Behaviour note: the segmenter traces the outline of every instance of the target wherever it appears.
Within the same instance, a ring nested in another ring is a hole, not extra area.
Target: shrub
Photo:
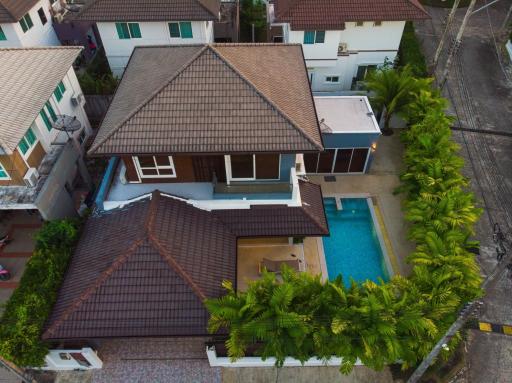
[[[400,44],[398,55],[398,66],[400,67],[411,66],[412,74],[417,77],[427,77],[427,67],[425,57],[421,50],[420,44],[416,36],[413,23],[410,21],[406,23]]]
[[[4,312],[0,321],[0,355],[6,359],[20,366],[38,367],[44,364],[44,359],[48,351],[48,347],[40,338],[44,324],[50,314],[74,246],[78,238],[80,223],[76,220],[59,220],[45,223],[41,230],[37,233],[34,253],[27,263],[25,271],[17,288],[6,304]]]
[[[118,79],[112,75],[103,47],[101,48],[83,73],[77,75],[79,82],[84,94],[91,95],[110,95],[114,93],[118,84]]]
[[[440,337],[454,321],[461,306],[481,295],[479,269],[472,253],[467,250],[477,245],[470,239],[474,233],[473,227],[482,211],[475,207],[474,195],[467,190],[467,180],[460,174],[464,162],[458,155],[458,146],[451,140],[450,119],[443,111],[446,101],[435,91],[423,96],[417,91],[410,102],[412,126],[401,135],[405,148],[404,158],[405,170],[401,177],[401,191],[407,196],[404,207],[406,219],[411,222],[409,237],[417,246],[407,259],[413,267],[410,277],[395,276],[388,283],[368,281],[359,285],[353,282],[349,288],[344,287],[341,278],[323,283],[318,278],[283,268],[281,282],[272,274],[264,273],[262,279],[250,283],[246,292],[237,292],[227,283],[227,295],[218,299],[207,300],[206,305],[211,314],[209,330],[213,333],[222,328],[230,330],[226,344],[229,356],[234,359],[244,356],[248,348],[256,346],[256,353],[263,358],[274,356],[279,367],[288,355],[303,362],[313,356],[325,359],[335,356],[343,358],[342,372],[349,373],[358,358],[370,368],[378,369],[401,360],[403,369],[413,366],[429,353]]]

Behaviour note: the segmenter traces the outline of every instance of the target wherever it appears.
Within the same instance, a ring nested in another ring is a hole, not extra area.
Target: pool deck
[[[262,278],[259,272],[259,263],[265,258],[271,260],[291,260],[295,258],[290,255],[293,254],[305,263],[305,271],[313,275],[322,275],[322,280],[327,280],[327,271],[323,251],[322,239],[315,237],[306,237],[302,244],[289,244],[288,238],[267,238],[239,239],[238,244],[237,281],[237,291],[243,291],[247,290],[248,282]]]
[[[393,194],[394,190],[400,185],[399,177],[402,167],[403,148],[397,131],[393,136],[380,136],[369,174],[361,175],[344,175],[336,176],[336,182],[326,182],[323,176],[307,176],[311,181],[321,186],[324,197],[335,196],[355,197],[371,196],[376,206],[377,221],[381,221],[381,231],[393,269],[403,275],[408,275],[411,268],[405,261],[406,257],[415,249],[414,244],[407,239],[408,225],[403,216],[402,205],[404,196],[400,194]]]

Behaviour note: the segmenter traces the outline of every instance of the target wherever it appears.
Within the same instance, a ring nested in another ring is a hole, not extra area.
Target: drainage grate
[[[334,176],[324,176],[324,181],[327,182],[336,182],[336,177]]]

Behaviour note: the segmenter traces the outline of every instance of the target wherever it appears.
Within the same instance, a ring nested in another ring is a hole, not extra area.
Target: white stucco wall
[[[52,18],[49,10],[51,6],[49,0],[40,0],[34,7],[30,9],[29,14],[34,26],[25,32],[24,33],[19,23],[0,24],[8,40],[0,41],[0,47],[26,47],[49,46],[56,46],[61,45],[54,30],[52,23]],[[43,26],[37,11],[41,8],[44,10],[47,20],[46,24]]]
[[[358,65],[381,65],[387,60],[393,61],[396,56],[405,24],[405,21],[396,21],[392,22],[382,22],[381,26],[374,26],[374,22],[365,22],[363,26],[356,26],[355,22],[346,23],[345,30],[341,31],[326,31],[324,44],[303,44],[304,36],[304,31],[298,31],[290,30],[288,26],[284,26],[284,38],[286,42],[302,44],[308,72],[313,73],[312,86],[312,91],[335,91],[351,89],[352,78],[356,76]],[[338,57],[338,47],[341,42],[347,44],[348,54]],[[340,76],[340,82],[336,84],[325,83],[325,77],[328,76]]]
[[[86,115],[83,105],[74,106],[71,101],[72,97],[82,94],[82,92],[73,68],[71,68],[62,80],[66,88],[63,98],[58,103],[53,93],[49,100],[49,101],[57,115],[65,115],[76,116],[86,131],[87,137],[92,133],[90,124]],[[46,152],[49,152],[51,144],[59,133],[59,131],[53,129],[49,132],[40,114],[38,114],[32,126],[34,132]],[[79,137],[81,130],[74,133],[75,138]],[[31,151],[28,151],[24,157],[28,157]]]
[[[187,44],[208,43],[213,41],[213,22],[201,21],[191,21],[193,38],[171,38],[169,33],[168,22],[139,22],[139,25],[142,37],[133,39],[120,39],[118,36],[115,23],[107,22],[98,22],[97,25],[105,50],[110,67],[115,76],[121,76],[135,46],[163,45],[176,44]]]

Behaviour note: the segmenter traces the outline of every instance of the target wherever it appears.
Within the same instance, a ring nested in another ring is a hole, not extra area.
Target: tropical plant
[[[393,132],[390,127],[390,120],[393,115],[404,115],[408,107],[414,100],[414,95],[418,93],[421,89],[429,90],[431,81],[430,79],[418,79],[413,76],[410,66],[407,66],[401,69],[382,68],[371,72],[365,81],[365,85],[367,89],[371,94],[370,100],[372,105],[384,114],[384,126],[381,132],[385,135],[391,135]]]
[[[373,78],[376,102],[394,113],[403,113],[412,125],[400,135],[405,147],[404,160],[405,170],[401,176],[401,191],[405,196],[404,206],[406,219],[411,223],[409,237],[417,246],[407,259],[413,269],[409,277],[395,276],[387,283],[366,282],[345,287],[341,278],[323,283],[316,277],[283,268],[281,281],[269,273],[264,273],[261,280],[250,282],[247,292],[237,292],[226,282],[227,295],[218,299],[207,300],[206,305],[211,314],[210,331],[215,332],[221,328],[229,329],[229,338],[226,343],[229,355],[233,360],[244,356],[248,348],[256,346],[256,354],[266,358],[273,356],[277,358],[277,365],[282,365],[285,357],[290,356],[303,362],[313,356],[326,360],[334,356],[342,358],[341,372],[349,373],[358,359],[371,368],[377,369],[400,360],[404,368],[413,366],[428,354],[440,336],[454,321],[461,306],[481,294],[479,269],[473,254],[467,250],[478,245],[472,238],[481,210],[475,206],[474,195],[467,191],[468,180],[460,174],[464,162],[458,155],[458,145],[451,140],[451,118],[445,115],[446,100],[442,99],[438,92],[430,89],[430,79],[412,79],[407,69],[400,71],[387,69],[379,71]]]
[[[44,359],[48,351],[48,345],[42,341],[40,337],[44,324],[47,319],[56,300],[58,290],[74,245],[77,241],[80,223],[75,220],[62,220],[47,222],[35,237],[36,241],[34,253],[27,263],[25,271],[17,288],[7,302],[0,321],[0,356],[20,366],[38,367],[44,364]]]

